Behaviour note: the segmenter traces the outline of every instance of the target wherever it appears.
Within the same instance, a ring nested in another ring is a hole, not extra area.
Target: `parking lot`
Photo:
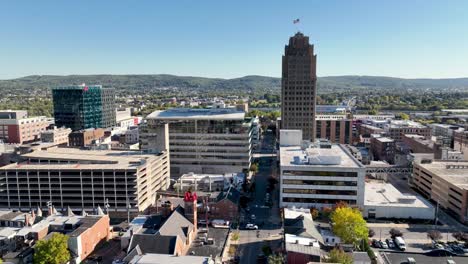
[[[399,252],[384,252],[386,253],[381,253],[383,258],[391,264],[407,264],[408,257],[412,257],[418,263],[422,263],[427,264],[425,263],[436,264],[447,264],[448,259],[454,260],[456,264],[461,264],[468,263],[468,257],[441,257],[427,256],[423,254],[415,254]]]

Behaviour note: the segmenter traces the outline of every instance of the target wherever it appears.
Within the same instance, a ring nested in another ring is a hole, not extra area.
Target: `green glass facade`
[[[76,86],[57,87],[52,90],[54,109],[55,124],[59,127],[65,126],[74,130],[78,130],[90,128],[104,128],[114,126],[116,122],[115,115],[115,93],[113,88],[103,88],[99,85],[92,85],[88,86],[82,85],[74,85]]]

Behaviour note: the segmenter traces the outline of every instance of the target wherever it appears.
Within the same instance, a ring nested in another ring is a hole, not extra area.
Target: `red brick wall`
[[[223,219],[229,221],[233,221],[233,220],[238,218],[238,205],[233,203],[229,200],[225,199],[211,205],[210,216],[211,219]]]
[[[109,216],[106,215],[101,217],[99,221],[95,223],[95,225],[84,232],[80,236],[82,251],[80,253],[81,259],[85,259],[88,255],[89,256],[96,246],[100,241],[109,238],[109,231],[110,223]]]

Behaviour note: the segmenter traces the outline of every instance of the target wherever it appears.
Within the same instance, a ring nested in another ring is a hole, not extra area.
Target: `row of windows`
[[[309,180],[298,180],[284,179],[282,184],[299,185],[311,185],[340,186],[357,186],[357,182],[355,181],[329,181]]]
[[[356,177],[358,176],[357,172],[346,172],[326,171],[296,171],[284,170],[283,173],[284,176],[329,176],[348,177]]]
[[[357,191],[353,190],[328,190],[308,189],[297,189],[285,188],[281,191],[284,193],[288,193],[305,194],[311,194],[330,195],[357,195]]]
[[[334,199],[327,199],[307,198],[298,198],[288,197],[284,197],[283,200],[283,202],[297,203],[311,203],[330,204],[335,204],[340,202],[344,202],[348,204],[349,205],[354,205],[356,204],[356,200],[352,200]]]

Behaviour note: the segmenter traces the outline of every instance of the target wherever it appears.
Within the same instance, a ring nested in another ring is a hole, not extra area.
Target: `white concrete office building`
[[[283,207],[321,208],[334,206],[338,202],[342,201],[352,206],[357,206],[363,209],[364,201],[364,187],[365,167],[355,158],[351,154],[344,145],[334,144],[327,142],[316,142],[312,143],[305,141],[300,141],[301,137],[297,136],[298,131],[290,130],[280,130],[280,149],[279,153],[280,165],[280,206]]]
[[[156,111],[146,117],[146,131],[157,131],[157,128],[168,124],[170,157],[171,163],[171,177],[177,177],[186,173],[193,172],[199,174],[219,174],[243,172],[250,168],[251,154],[251,144],[253,132],[252,119],[245,117],[245,112],[227,108],[215,109],[201,109],[176,108],[163,111]],[[158,146],[152,143],[152,139],[147,139],[148,133],[142,133],[140,137],[142,142],[142,149],[149,150]]]
[[[369,182],[365,183],[365,195],[363,216],[372,219],[386,218],[405,219],[423,219],[427,220],[434,219],[435,213],[435,208],[428,201],[421,197],[410,194],[404,194],[397,190],[391,183]]]

